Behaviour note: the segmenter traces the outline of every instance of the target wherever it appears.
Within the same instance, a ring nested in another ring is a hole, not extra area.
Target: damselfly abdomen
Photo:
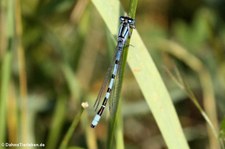
[[[115,57],[111,69],[110,67],[109,73],[110,77],[106,77],[108,76],[105,77],[110,79],[105,80],[105,81],[102,86],[95,103],[96,108],[98,107],[100,100],[101,102],[102,94],[105,92],[102,92],[106,90],[106,93],[105,95],[101,106],[94,118],[92,122],[91,127],[94,128],[98,123],[106,106],[107,102],[112,95],[112,91],[119,74],[122,57],[124,50],[123,50],[127,41],[127,40],[131,35],[131,29],[135,28],[135,20],[129,17],[123,16],[121,16],[120,19],[120,26],[117,38],[117,44]],[[106,89],[106,87],[108,87],[107,90]]]

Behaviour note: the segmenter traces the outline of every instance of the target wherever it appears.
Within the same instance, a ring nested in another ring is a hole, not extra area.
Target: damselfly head
[[[120,19],[120,23],[128,23],[131,28],[135,28],[135,20],[129,17],[125,16],[121,16]]]

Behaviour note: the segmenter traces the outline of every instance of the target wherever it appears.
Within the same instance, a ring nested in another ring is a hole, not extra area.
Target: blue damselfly
[[[104,92],[106,90],[106,95],[105,93],[104,99],[100,108],[94,118],[92,122],[91,127],[94,128],[98,123],[106,106],[107,102],[109,99],[112,93],[113,88],[118,77],[119,71],[121,69],[119,69],[121,65],[122,57],[124,50],[123,50],[127,41],[128,37],[132,36],[131,35],[131,29],[135,28],[135,20],[129,17],[125,16],[121,16],[120,19],[120,26],[117,38],[117,44],[115,56],[113,62],[113,63],[109,69],[109,72],[108,72],[104,82],[99,93],[94,106],[95,106],[97,110],[100,100],[101,102],[102,96],[102,95]],[[106,89],[106,87],[108,87],[107,90]]]

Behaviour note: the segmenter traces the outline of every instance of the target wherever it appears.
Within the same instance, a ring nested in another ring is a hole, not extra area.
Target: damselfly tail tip
[[[96,127],[92,124],[91,123],[91,128],[95,128]]]

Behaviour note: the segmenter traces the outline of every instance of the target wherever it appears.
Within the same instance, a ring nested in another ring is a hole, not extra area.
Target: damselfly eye
[[[133,19],[128,19],[128,22],[131,28],[135,28],[135,20]]]
[[[121,22],[125,20],[125,18],[124,17],[120,17],[120,20]]]
[[[134,24],[135,21],[133,20],[135,19],[129,18],[128,21],[129,24]]]

